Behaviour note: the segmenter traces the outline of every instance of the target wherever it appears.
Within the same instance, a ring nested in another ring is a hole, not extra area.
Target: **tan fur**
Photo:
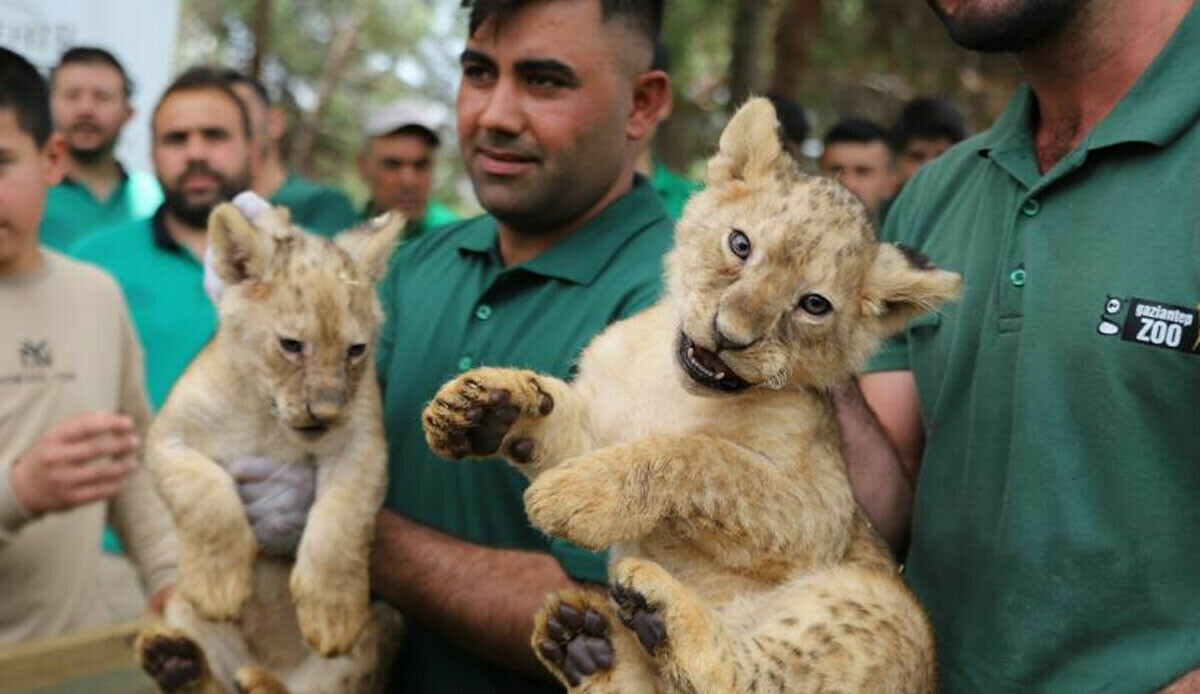
[[[221,205],[210,215],[209,236],[216,271],[228,285],[221,301],[219,332],[182,374],[149,431],[146,444],[147,464],[175,522],[179,545],[178,591],[156,633],[195,640],[208,660],[207,672],[185,691],[233,692],[235,678],[244,692],[377,692],[384,682],[378,666],[389,661],[398,637],[399,618],[369,604],[368,563],[376,513],[385,490],[386,452],[372,350],[381,318],[375,287],[404,224],[398,217],[344,233],[332,242],[289,227],[285,212],[258,218],[257,230],[232,205]],[[225,464],[248,455],[315,466],[318,486],[294,563],[258,555],[258,547]],[[279,338],[301,341],[302,354],[287,353]],[[138,656],[147,661],[146,639],[141,639]],[[361,355],[347,352],[352,345],[366,345]],[[301,431],[301,427],[324,426],[323,433]]]
[[[611,547],[610,577],[614,585],[637,590],[666,626],[666,644],[648,653],[606,600],[573,592],[553,596],[537,619],[534,648],[548,638],[547,620],[559,603],[597,611],[608,620],[615,667],[583,678],[573,692],[929,692],[937,687],[933,636],[925,613],[900,579],[889,554],[859,509],[850,489],[829,387],[854,375],[884,336],[901,328],[907,319],[955,295],[959,276],[925,266],[893,246],[877,244],[863,205],[833,181],[805,176],[781,150],[770,103],[758,98],[747,103],[731,121],[709,166],[707,187],[688,204],[667,263],[668,292],[658,305],[603,332],[584,352],[574,384],[526,371],[488,368],[469,372],[444,386],[423,416],[430,447],[448,457],[487,456],[470,433],[506,405],[518,413],[497,449],[533,480],[524,497],[531,522],[548,533],[593,548]],[[753,385],[737,392],[721,393],[689,377],[677,350],[681,333],[720,356],[728,370]],[[833,311],[818,316],[799,308],[802,296],[818,293],[832,303]],[[753,249],[744,261],[730,250],[730,235],[736,228],[749,238]],[[513,456],[523,438],[533,441],[532,455]],[[567,685],[565,674],[539,651],[545,665]]]

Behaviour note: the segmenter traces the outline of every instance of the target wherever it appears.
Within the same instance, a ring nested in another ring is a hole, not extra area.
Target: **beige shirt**
[[[83,412],[103,410],[131,415],[142,438],[151,417],[144,390],[142,356],[119,286],[103,272],[43,248],[43,264],[37,271],[19,276],[0,276],[0,645],[56,635],[111,622],[95,576],[105,518],[114,525],[140,573],[147,595],[174,582],[175,542],[170,519],[144,468],[137,468],[115,499],[33,518],[16,498],[11,487],[11,467],[57,422]]]

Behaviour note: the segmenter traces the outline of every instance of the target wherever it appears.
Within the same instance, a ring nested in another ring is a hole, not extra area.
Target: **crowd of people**
[[[409,227],[379,289],[387,318],[376,352],[390,460],[389,486],[370,563],[373,592],[405,613],[410,628],[394,676],[395,692],[536,692],[556,689],[528,646],[534,614],[549,591],[605,583],[605,556],[542,535],[527,523],[521,498],[526,481],[501,461],[457,467],[436,458],[425,445],[419,412],[447,377],[481,364],[521,366],[568,379],[579,351],[604,327],[655,303],[674,224],[695,184],[663,167],[649,145],[672,106],[670,78],[660,40],[661,0],[466,2],[470,14],[456,105],[457,141],[483,215],[464,220],[429,197],[442,126],[419,101],[397,101],[365,119],[358,167],[371,196],[358,210],[342,192],[289,171],[280,149],[287,121],[259,79],[223,66],[184,70],[158,98],[151,119],[153,176],[125,169],[113,149],[131,114],[132,81],[116,57],[99,47],[70,48],[46,80],[20,55],[0,47],[0,508],[0,646],[69,633],[110,621],[95,573],[103,551],[124,552],[136,567],[149,611],[161,610],[174,584],[174,539],[166,513],[138,462],[146,425],[188,363],[216,330],[216,311],[203,286],[207,215],[245,189],[289,209],[294,223],[326,237],[391,209],[404,213]],[[913,99],[891,127],[846,117],[827,130],[817,168],[857,193],[888,241],[901,242],[965,278],[957,304],[914,320],[876,355],[866,374],[834,391],[847,466],[858,500],[905,566],[905,578],[933,618],[945,691],[1200,691],[1200,569],[1190,529],[1200,521],[1200,446],[1188,434],[1200,366],[1200,11],[1193,0],[1164,0],[1153,13],[1130,1],[1002,2],[930,0],[955,41],[969,49],[1014,52],[1026,79],[996,123],[973,137],[955,106],[933,96]],[[294,549],[315,484],[312,471],[292,461],[229,460],[260,543],[282,553]],[[810,124],[798,105],[772,94],[788,152],[801,157]]]

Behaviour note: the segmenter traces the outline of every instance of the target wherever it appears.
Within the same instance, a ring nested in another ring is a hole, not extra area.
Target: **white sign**
[[[73,46],[95,46],[109,51],[119,60],[134,82],[134,118],[126,125],[117,148],[118,159],[130,169],[151,170],[149,115],[159,96],[173,78],[179,19],[179,0],[0,0],[0,45],[20,53],[47,74],[57,62],[62,52]]]

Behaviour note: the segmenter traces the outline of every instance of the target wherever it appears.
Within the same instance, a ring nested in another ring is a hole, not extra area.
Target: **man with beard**
[[[214,332],[216,323],[215,311],[202,286],[207,217],[212,208],[250,186],[250,128],[246,107],[228,85],[222,70],[198,66],[182,74],[167,88],[154,110],[152,121],[152,154],[157,177],[165,193],[165,201],[152,216],[93,233],[71,248],[73,255],[104,267],[121,284],[146,355],[146,382],[152,404],[157,409],[180,373]]]
[[[162,194],[157,181],[148,173],[127,171],[115,157],[114,149],[122,129],[133,114],[130,102],[132,83],[120,62],[106,50],[93,47],[74,47],[63,53],[51,76],[51,111],[56,131],[64,135],[67,145],[66,174],[62,182],[49,190],[45,215],[39,230],[41,243],[51,248],[64,250],[84,235],[96,229],[148,216],[161,204]]]
[[[905,577],[929,610],[937,635],[943,691],[1200,692],[1200,558],[1195,539],[1200,520],[1200,440],[1193,434],[1200,370],[1197,305],[1200,294],[1200,12],[1193,0],[1164,0],[1150,5],[1130,0],[932,0],[955,42],[977,50],[1014,52],[1027,79],[992,128],[959,144],[917,172],[890,210],[881,236],[919,249],[938,266],[963,273],[965,284],[959,304],[913,320],[900,338],[884,347],[860,383],[878,423],[853,386],[837,393],[852,481],[874,524],[899,548],[912,525]]]

